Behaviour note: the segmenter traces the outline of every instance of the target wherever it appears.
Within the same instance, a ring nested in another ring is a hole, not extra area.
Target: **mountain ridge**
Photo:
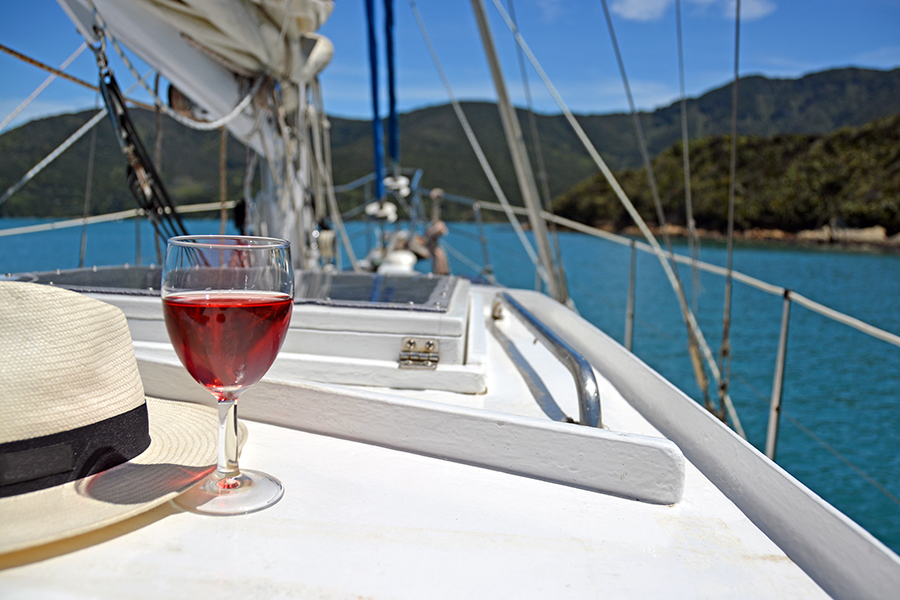
[[[744,76],[739,82],[739,134],[762,137],[786,134],[819,135],[900,113],[900,69],[886,70],[847,68],[809,74],[799,79],[772,79],[757,75]],[[401,157],[415,157],[415,167],[424,168],[422,186],[443,188],[456,194],[490,201],[495,196],[449,105],[437,105],[400,114]],[[189,131],[165,117],[162,173],[173,199],[178,205],[218,199],[219,134]],[[83,211],[90,136],[86,136],[0,208],[0,216],[80,216]],[[87,115],[70,114],[33,121],[0,136],[0,189],[6,189],[86,120]],[[535,118],[548,174],[548,185],[552,197],[560,196],[598,171],[561,115],[533,114]],[[98,129],[90,215],[134,206],[124,178],[125,162],[106,121]],[[335,183],[351,181],[372,171],[371,122],[330,116]],[[630,114],[575,115],[612,170],[635,168],[641,164]],[[466,102],[462,106],[508,198],[515,204],[521,204],[496,105],[485,102]],[[692,140],[730,132],[731,83],[686,100]],[[680,101],[639,115],[652,157],[660,154],[681,138]],[[228,197],[240,198],[246,153],[237,141],[228,141]],[[154,114],[134,109],[134,118],[146,147],[151,148],[156,124]],[[523,133],[530,144],[531,132],[526,111],[519,109]],[[467,212],[446,207],[446,218],[467,218]],[[355,199],[344,199],[344,208]]]

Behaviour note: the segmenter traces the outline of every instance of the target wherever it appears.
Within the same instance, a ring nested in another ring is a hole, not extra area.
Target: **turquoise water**
[[[900,551],[900,423],[900,349],[833,322],[796,304],[792,306],[777,462],[786,470],[894,549]],[[756,244],[735,247],[734,269],[773,284],[788,287],[813,300],[891,332],[900,334],[900,254],[815,249]],[[736,282],[733,291],[731,395],[750,442],[762,451],[764,447],[783,300]],[[637,264],[634,352],[694,399],[702,399],[686,351],[686,330],[675,298],[656,258],[639,252]],[[579,234],[559,234],[571,293],[579,313],[620,342],[624,339],[630,249]],[[82,229],[74,228],[0,239],[0,273],[78,267]],[[512,287],[535,288],[534,270],[509,225],[486,225],[490,258],[499,283]],[[134,221],[89,225],[84,264],[137,264]],[[714,354],[721,344],[724,282],[720,277],[702,273],[697,290],[698,320]],[[472,224],[452,224],[446,243],[481,264],[482,252]],[[141,229],[141,263],[158,263],[152,232],[145,222]],[[700,259],[713,264],[725,265],[725,247],[705,242]],[[362,224],[349,224],[357,254],[364,254],[367,235]],[[187,220],[191,233],[217,233],[217,221]],[[469,276],[477,274],[450,253],[452,272]],[[0,229],[40,222],[32,219],[0,219]],[[690,269],[682,265],[680,275],[687,286],[693,280]],[[685,246],[675,244],[676,252],[687,253]]]

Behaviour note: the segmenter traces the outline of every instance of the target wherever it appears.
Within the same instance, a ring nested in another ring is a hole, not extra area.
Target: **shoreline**
[[[888,236],[885,228],[881,225],[865,228],[845,228],[826,225],[816,230],[805,230],[795,233],[777,229],[768,229],[756,228],[734,231],[734,241],[781,244],[790,246],[830,248],[843,248],[900,252],[900,233]],[[689,237],[687,226],[670,224],[664,227],[648,225],[651,232],[656,236],[667,234],[672,237],[685,239]],[[643,235],[638,227],[633,225],[618,229],[609,223],[598,223],[591,226],[606,232],[641,239]],[[698,228],[697,232],[699,239],[724,243],[728,240],[726,234],[718,231]],[[0,223],[6,220],[20,219],[45,221],[70,220],[76,218],[20,216],[0,216]],[[526,230],[530,229],[528,222],[522,224]],[[562,230],[566,230],[566,226],[558,225]],[[466,220],[461,222],[475,222]]]
[[[818,247],[830,247],[900,251],[900,233],[888,237],[884,226],[877,226],[865,228],[842,228],[827,225],[815,230],[806,230],[794,233],[776,229],[766,229],[756,228],[745,230],[734,230],[735,241],[772,243],[777,243],[793,246]],[[667,233],[670,237],[689,238],[689,233],[686,227],[678,225],[667,225],[666,227],[650,226],[651,231],[655,236]],[[697,229],[699,239],[727,242],[726,234],[713,230]],[[617,230],[604,225],[601,229],[622,235],[642,237],[640,230],[634,225]]]

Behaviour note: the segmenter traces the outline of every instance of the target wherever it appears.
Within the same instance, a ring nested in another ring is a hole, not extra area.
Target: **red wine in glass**
[[[170,295],[163,299],[163,303],[168,333],[177,354],[189,373],[200,383],[214,392],[231,393],[256,383],[272,365],[283,343],[291,317],[293,301],[291,297],[283,293],[249,292],[196,292]]]

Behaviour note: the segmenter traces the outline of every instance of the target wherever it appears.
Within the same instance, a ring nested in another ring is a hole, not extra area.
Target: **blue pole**
[[[395,77],[394,30],[393,0],[384,0],[385,10],[385,21],[389,101],[388,132],[388,152],[392,169],[398,169],[400,164],[399,147],[399,127],[396,110]]]
[[[377,52],[374,22],[374,0],[365,0],[367,20],[367,27],[369,43],[369,50],[373,115],[372,123],[373,127],[374,160],[375,184],[375,196],[378,201],[385,197],[384,178],[384,148],[382,126],[379,114],[378,91],[378,79]]]

